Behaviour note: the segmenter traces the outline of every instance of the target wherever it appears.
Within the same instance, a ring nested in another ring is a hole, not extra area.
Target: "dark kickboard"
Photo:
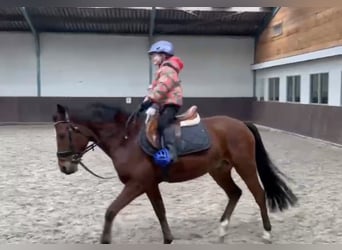
[[[181,137],[178,141],[177,145],[178,151],[178,156],[182,156],[203,151],[209,149],[211,145],[211,139],[206,127],[201,121],[198,125],[183,127],[181,129]],[[158,150],[151,145],[147,139],[145,132],[145,127],[143,127],[139,135],[139,144],[143,151],[147,154],[153,156]]]

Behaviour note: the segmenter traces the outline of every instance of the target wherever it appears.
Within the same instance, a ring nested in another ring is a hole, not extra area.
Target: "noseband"
[[[83,164],[81,160],[83,155],[89,151],[94,149],[97,145],[95,142],[88,146],[81,152],[75,152],[74,147],[72,141],[72,132],[78,133],[82,135],[88,139],[90,139],[90,137],[84,134],[80,131],[78,127],[74,126],[71,122],[69,118],[69,115],[67,111],[65,111],[65,121],[58,121],[54,123],[55,126],[61,123],[67,123],[68,125],[68,134],[69,146],[69,150],[63,151],[57,151],[56,155],[58,159],[61,159],[71,157],[71,161],[74,162],[78,162],[84,169],[92,174],[97,177],[103,179],[111,179],[115,177],[102,177],[98,175],[93,172]]]

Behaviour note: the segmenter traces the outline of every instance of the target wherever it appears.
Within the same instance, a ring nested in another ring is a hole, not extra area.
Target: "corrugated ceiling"
[[[148,9],[130,8],[73,8],[42,7],[38,8],[25,8],[35,29],[39,32],[87,32],[121,34],[143,34],[148,35],[150,31],[151,25],[152,10]],[[230,35],[255,36],[264,23],[272,14],[273,8],[263,8],[258,12],[239,12],[223,10],[202,11],[204,10],[188,12],[184,10],[172,9],[158,9],[157,7],[155,14],[153,34],[194,35]],[[0,8],[0,31],[30,31],[30,27],[24,17],[20,8]]]

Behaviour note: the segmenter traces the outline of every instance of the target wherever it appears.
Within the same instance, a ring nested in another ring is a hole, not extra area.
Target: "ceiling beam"
[[[28,13],[26,9],[26,7],[20,7],[21,12],[23,15],[31,30],[31,31],[35,37],[37,36],[37,32],[34,26]]]

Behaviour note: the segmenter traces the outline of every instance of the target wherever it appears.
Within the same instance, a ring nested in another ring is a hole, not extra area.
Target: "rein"
[[[138,109],[132,112],[128,118],[125,124],[125,134],[124,139],[127,140],[128,138],[128,128],[129,124],[132,120],[133,118],[133,123],[135,122],[137,117],[138,117],[140,112],[139,111],[140,108],[138,108]]]

